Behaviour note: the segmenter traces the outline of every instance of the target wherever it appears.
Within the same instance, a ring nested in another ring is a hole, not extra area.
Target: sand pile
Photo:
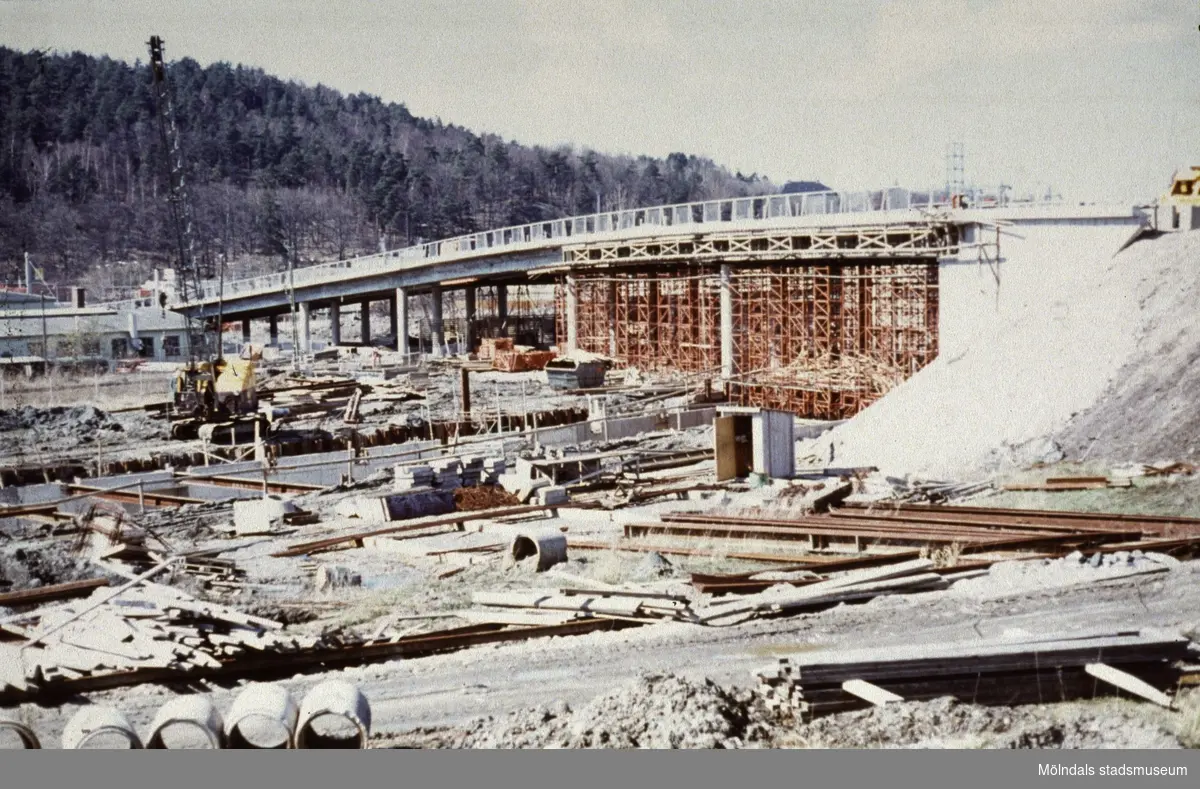
[[[1200,234],[1176,234],[1138,242],[1113,257],[1106,228],[1096,228],[1096,240],[1074,247],[1063,243],[1071,235],[1032,228],[1022,242],[1010,243],[1000,270],[1002,299],[992,315],[980,314],[976,333],[854,418],[814,442],[800,446],[799,458],[809,454],[835,465],[876,465],[889,474],[913,473],[955,479],[1040,461],[1055,461],[1095,443],[1089,437],[1101,434],[1104,453],[1120,451],[1174,457],[1200,443],[1194,430],[1183,436],[1178,431],[1200,419],[1179,379],[1200,374],[1194,362],[1200,352],[1200,310],[1194,309],[1200,295]],[[1090,409],[1067,432],[1063,433],[1072,417]]]
[[[1157,268],[1139,290],[1139,308],[1145,318],[1135,349],[1096,404],[1073,419],[1056,439],[1069,458],[1153,463],[1164,460],[1200,460],[1200,409],[1197,394],[1200,390],[1200,232],[1174,234],[1154,241]]]

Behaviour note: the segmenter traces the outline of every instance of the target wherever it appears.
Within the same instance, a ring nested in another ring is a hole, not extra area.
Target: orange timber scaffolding
[[[933,360],[937,356],[938,270],[935,261],[878,263],[817,263],[734,269],[731,282],[733,314],[733,374],[729,386],[730,399],[740,404],[787,410],[806,418],[841,419],[853,415]],[[576,275],[577,310],[576,339],[580,349],[612,356],[619,364],[648,371],[718,374],[721,368],[719,268],[683,266],[675,268]],[[564,285],[557,290],[557,335],[560,342],[566,337]]]

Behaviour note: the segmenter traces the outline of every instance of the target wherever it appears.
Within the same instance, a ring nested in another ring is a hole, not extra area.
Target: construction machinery
[[[171,424],[171,437],[179,439],[190,439],[202,435],[204,425],[246,426],[252,429],[257,421],[265,428],[265,417],[259,413],[256,383],[256,360],[252,358],[227,358],[222,356],[212,361],[192,361],[180,367],[173,382],[172,406],[168,414]]]

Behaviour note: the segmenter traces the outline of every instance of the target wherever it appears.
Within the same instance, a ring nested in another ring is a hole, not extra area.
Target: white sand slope
[[[990,272],[943,271],[942,299],[946,310],[972,329],[947,338],[953,349],[844,425],[799,449],[798,457],[810,454],[835,465],[875,465],[886,473],[961,479],[986,471],[1059,455],[1053,438],[1075,414],[1093,406],[1136,351],[1138,339],[1159,319],[1146,297],[1170,279],[1172,270],[1195,262],[1195,244],[1178,236],[1141,241],[1113,256],[1131,233],[1130,227],[1061,227],[1032,225],[1013,229],[1018,236],[1002,240],[999,295],[978,293],[994,281]],[[968,322],[960,319],[965,310],[975,313]]]

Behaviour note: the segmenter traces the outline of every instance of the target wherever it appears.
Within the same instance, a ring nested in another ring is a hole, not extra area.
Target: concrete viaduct
[[[1090,225],[1125,225],[1131,234],[1146,221],[1133,205],[1002,202],[979,194],[948,202],[943,194],[894,188],[865,192],[822,192],[761,196],[605,212],[485,231],[388,252],[242,280],[203,283],[201,292],[170,308],[195,317],[240,320],[248,337],[249,320],[267,318],[277,343],[277,316],[297,310],[301,351],[310,351],[312,313],[327,308],[339,343],[339,313],[346,305],[363,309],[364,340],[369,341],[368,306],[377,300],[390,303],[392,337],[407,336],[409,297],[432,293],[431,335],[434,355],[444,347],[442,293],[464,289],[468,328],[475,317],[476,287],[495,286],[497,318],[505,320],[508,285],[542,282],[559,285],[559,345],[612,354],[642,366],[708,371],[727,381],[742,376],[746,390],[760,388],[763,376],[787,366],[791,380],[811,378],[811,369],[799,370],[792,361],[803,356],[826,373],[852,356],[882,358],[901,375],[909,375],[936,356],[939,336],[945,346],[964,305],[938,305],[937,291],[955,293],[955,266],[999,264],[1003,237],[1036,228]],[[793,385],[778,406],[832,416],[854,412],[872,398],[863,388],[840,404],[795,393],[837,386],[827,382]]]

